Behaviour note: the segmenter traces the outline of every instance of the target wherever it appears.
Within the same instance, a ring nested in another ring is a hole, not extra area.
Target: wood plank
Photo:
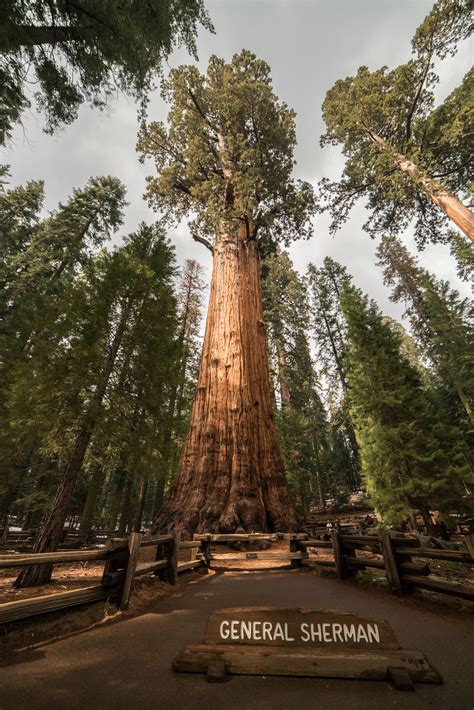
[[[421,545],[420,539],[417,537],[399,537],[391,533],[390,536],[392,541],[392,545],[396,548],[403,547],[420,547]]]
[[[378,537],[374,535],[370,535],[365,536],[361,535],[352,535],[341,533],[341,539],[343,544],[353,545],[372,546],[376,546],[380,545],[380,541]]]
[[[350,650],[308,649],[268,648],[268,646],[229,646],[205,644],[188,644],[172,663],[173,670],[180,672],[206,673],[210,663],[220,662],[225,664],[226,672],[232,674],[296,676],[303,677],[327,677],[380,680],[387,680],[387,668],[395,666],[406,669],[414,682],[441,683],[443,679],[421,652],[409,650],[381,650],[372,652],[355,649]]]
[[[195,569],[193,568],[204,566],[204,562],[201,560],[196,559],[191,561],[183,562],[179,562],[177,568],[177,572],[179,573],[189,569]]]
[[[427,577],[422,577],[410,575],[403,575],[401,580],[405,583],[409,583],[416,587],[428,590],[459,597],[473,601],[474,601],[474,586],[457,584],[434,579]]]
[[[300,542],[300,546],[302,547],[331,548],[333,543],[329,540],[317,540],[311,539],[309,540],[305,540]]]
[[[276,552],[245,552],[237,554],[231,553],[226,553],[218,555],[212,553],[209,560],[214,561],[236,561],[259,560],[271,561],[300,560],[307,558],[307,553],[297,552],[286,552],[282,553]]]
[[[390,625],[384,620],[366,618],[347,612],[298,609],[258,606],[256,607],[240,607],[221,609],[212,613],[206,626],[205,643],[231,645],[237,644],[276,647],[289,646],[293,647],[356,648],[398,649],[400,645]]]
[[[129,554],[124,571],[124,575],[119,604],[119,608],[123,610],[128,608],[133,585],[133,581],[135,574],[135,570],[138,560],[140,549],[141,534],[133,531],[129,536],[129,541],[128,546]]]
[[[202,541],[194,540],[196,541],[188,541],[180,542],[179,545],[179,549],[194,549],[201,548],[202,544]]]
[[[401,575],[407,575],[428,576],[431,572],[429,565],[425,563],[425,564],[405,562],[401,562],[398,566]]]
[[[382,530],[380,533],[380,539],[388,583],[392,590],[399,595],[403,595],[403,587],[400,578],[399,572],[390,534],[387,530]]]
[[[160,535],[162,536],[157,536],[151,539],[146,539],[141,541],[141,547],[155,546],[156,545],[171,541],[172,539],[172,535]]]
[[[345,558],[346,564],[352,567],[359,568],[371,567],[385,570],[385,565],[384,560],[375,559],[371,558],[359,557],[348,556]]]
[[[5,623],[14,621],[32,616],[106,599],[110,597],[112,598],[117,597],[118,587],[105,587],[100,585],[65,592],[9,602],[0,605],[0,623]]]
[[[27,555],[4,555],[0,556],[0,568],[11,568],[42,564],[56,564],[70,562],[77,562],[107,559],[109,553],[105,550],[80,550],[76,551],[62,551],[47,553],[34,553]]]
[[[137,563],[135,570],[135,576],[139,576],[151,573],[157,571],[155,570],[164,569],[168,564],[168,560],[159,560],[157,561],[151,562]]]
[[[458,562],[462,562],[470,564],[472,561],[469,553],[461,551],[451,551],[420,547],[418,548],[398,548],[396,554],[402,557],[422,557],[435,560],[441,560]]]
[[[279,538],[277,534],[253,533],[255,534],[196,534],[193,536],[195,540],[217,542],[240,541],[253,541],[258,540],[277,541]]]

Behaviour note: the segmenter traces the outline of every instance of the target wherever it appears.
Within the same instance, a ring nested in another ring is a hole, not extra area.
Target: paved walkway
[[[474,703],[474,624],[470,619],[444,616],[404,605],[397,600],[374,594],[370,590],[298,570],[272,572],[215,574],[192,581],[180,594],[159,602],[144,615],[95,629],[18,655],[12,663],[0,667],[0,710],[102,710],[141,709],[272,710],[317,708],[321,710],[376,710],[388,708],[433,708],[447,710],[472,710]],[[208,615],[217,608],[246,605],[273,605],[295,607],[336,609],[387,620],[391,623],[403,647],[417,649],[425,653],[446,680],[443,686],[416,684],[416,693],[403,693],[382,682],[297,678],[234,676],[223,684],[208,684],[202,675],[173,673],[169,665],[187,641],[202,641]]]

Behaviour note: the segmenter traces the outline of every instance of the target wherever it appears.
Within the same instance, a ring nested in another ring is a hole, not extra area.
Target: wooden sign
[[[337,648],[368,648],[399,649],[400,646],[390,625],[385,621],[370,619],[363,619],[355,615],[336,611],[313,611],[302,609],[255,607],[220,610],[211,615],[206,628],[205,643],[286,646]]]
[[[366,618],[337,611],[294,609],[271,607],[224,608],[213,613],[208,621],[204,642],[200,644],[188,644],[173,662],[173,670],[180,672],[206,672],[210,682],[221,682],[226,674],[277,675],[356,678],[380,680],[389,680],[399,689],[413,689],[413,682],[441,683],[442,679],[423,654],[417,651],[402,649],[391,627],[386,621]]]

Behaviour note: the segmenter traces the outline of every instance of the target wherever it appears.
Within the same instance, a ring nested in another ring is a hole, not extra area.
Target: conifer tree
[[[163,451],[162,466],[155,493],[155,517],[160,511],[166,486],[173,480],[179,460],[179,456],[186,433],[197,381],[202,343],[200,332],[204,291],[203,268],[196,260],[188,259],[185,263],[179,282],[177,291],[179,324],[177,330],[178,368],[169,399],[169,414],[163,437]]]
[[[387,236],[381,241],[378,251],[379,263],[384,269],[384,282],[393,287],[392,300],[404,303],[415,335],[442,384],[451,388],[455,392],[464,411],[464,415],[472,426],[474,422],[473,406],[474,388],[474,340],[472,326],[472,305],[468,299],[461,299],[457,292],[422,268],[408,250],[397,238]]]
[[[47,336],[33,339],[30,358],[19,367],[10,406],[15,415],[13,427],[34,430],[42,452],[59,463],[59,477],[57,489],[49,511],[35,540],[33,552],[53,551],[59,543],[69,506],[91,442],[98,431],[96,446],[100,446],[100,439],[112,431],[120,443],[117,455],[123,465],[143,479],[155,456],[157,426],[166,406],[166,391],[175,339],[175,301],[172,288],[174,271],[173,254],[160,227],[141,225],[123,247],[112,253],[100,252],[88,262],[62,302],[64,317],[49,325]],[[46,566],[26,569],[18,578],[16,586],[28,586],[48,582],[52,569]],[[54,422],[44,412],[55,412]]]
[[[457,428],[444,420],[423,388],[419,374],[401,354],[399,337],[383,319],[376,305],[355,288],[345,284],[341,296],[341,305],[348,324],[349,349],[347,358],[351,413],[357,428],[364,477],[367,489],[386,523],[397,523],[410,514],[421,513],[430,533],[433,529],[430,511],[434,509],[442,511],[461,508],[466,482],[470,475],[465,462],[463,444],[459,441]]]
[[[294,269],[288,254],[277,249],[274,254],[265,259],[263,284],[264,312],[267,329],[271,361],[273,360],[277,383],[279,407],[277,411],[277,422],[289,481],[298,498],[305,518],[312,500],[318,499],[320,503],[324,503],[325,493],[331,485],[331,475],[328,422],[326,413],[319,393],[319,385],[308,342],[308,325],[309,307],[305,284]]]
[[[183,45],[196,58],[195,38],[200,24],[212,32],[212,25],[201,0],[143,0],[106,2],[43,0],[5,0],[2,4],[2,23],[0,27],[0,82],[2,89],[0,112],[0,144],[4,143],[12,128],[31,104],[26,87],[28,82],[36,82],[34,98],[38,109],[46,116],[46,132],[51,133],[60,125],[70,123],[76,119],[80,105],[86,101],[102,109],[117,91],[121,90],[144,105],[164,62],[176,46]]]
[[[314,203],[311,185],[292,180],[294,139],[294,113],[273,94],[269,66],[246,50],[227,63],[213,55],[205,77],[192,65],[173,70],[163,88],[163,97],[171,104],[167,126],[156,122],[142,128],[138,145],[141,155],[154,159],[158,176],[149,176],[147,193],[150,203],[176,218],[192,217],[191,235],[213,252],[213,275],[199,379],[187,440],[174,487],[157,522],[157,527],[181,529],[187,534],[199,530],[228,532],[271,529],[292,530],[298,525],[286,482],[272,413],[267,366],[266,344],[261,297],[259,248],[271,232],[274,240],[286,242],[311,233],[310,216]]]
[[[310,323],[314,334],[319,368],[326,385],[326,397],[328,402],[331,425],[333,432],[333,444],[338,450],[337,459],[341,465],[338,469],[339,473],[336,477],[346,487],[353,490],[358,488],[360,483],[357,439],[353,423],[349,413],[349,399],[345,359],[347,350],[347,325],[340,307],[340,296],[343,285],[351,280],[346,268],[327,256],[319,269],[312,264],[308,265],[308,288],[310,296],[311,312]]]
[[[400,233],[415,218],[415,233],[419,242],[446,240],[445,226],[449,217],[469,239],[474,240],[474,215],[462,201],[470,195],[470,165],[472,125],[473,121],[472,96],[474,73],[469,72],[461,85],[438,107],[434,108],[434,87],[438,80],[433,68],[433,60],[454,54],[460,41],[473,32],[469,0],[438,0],[430,13],[417,30],[412,42],[414,58],[390,71],[386,66],[372,72],[366,67],[360,67],[356,76],[339,80],[327,93],[323,106],[323,115],[327,128],[320,145],[341,145],[346,159],[342,179],[336,183],[323,178],[320,187],[333,219],[331,230],[335,231],[345,222],[352,207],[359,198],[366,198],[371,215],[364,228],[372,236],[388,233],[394,235]]]
[[[458,232],[451,230],[449,235],[450,249],[452,256],[455,258],[457,274],[460,279],[469,282],[474,282],[474,250],[471,244],[467,242]]]

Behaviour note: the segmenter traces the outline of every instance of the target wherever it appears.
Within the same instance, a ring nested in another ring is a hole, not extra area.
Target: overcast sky
[[[215,54],[229,60],[234,53],[248,48],[270,64],[276,94],[297,112],[297,163],[295,175],[316,184],[322,176],[338,178],[344,164],[338,148],[319,148],[319,138],[324,129],[321,117],[321,106],[327,91],[337,79],[353,75],[362,64],[373,70],[385,64],[392,68],[409,59],[411,36],[433,5],[432,0],[205,0],[216,31],[215,35],[201,30],[197,43],[200,67],[204,72],[210,55]],[[10,164],[13,185],[32,179],[45,179],[47,209],[52,209],[67,198],[73,187],[83,186],[91,176],[110,174],[119,177],[127,187],[129,205],[121,235],[134,230],[140,221],[152,221],[155,217],[143,199],[145,177],[152,169],[152,165],[140,166],[135,150],[137,127],[136,106],[121,95],[105,113],[82,107],[78,121],[50,137],[42,133],[42,120],[31,111],[25,118],[24,126],[15,131],[12,145],[3,151],[0,162]],[[289,250],[296,266],[302,273],[310,261],[319,265],[327,254],[345,264],[359,286],[375,298],[386,313],[399,319],[402,309],[389,301],[389,293],[382,283],[381,271],[374,265],[376,244],[361,229],[367,215],[362,202],[353,211],[345,227],[332,238],[328,233],[329,217],[319,215],[315,220],[315,235],[311,241],[295,243]],[[460,82],[472,63],[472,53],[465,42],[455,58],[446,60],[438,66],[441,81],[436,93],[440,101]],[[424,265],[468,295],[468,287],[457,280],[448,247],[437,245],[427,248],[420,256]],[[210,255],[204,247],[193,242],[184,223],[172,235],[179,263],[190,257],[197,258],[205,267],[210,278]],[[165,120],[167,109],[157,93],[152,98],[149,114],[152,119]],[[169,59],[170,67],[193,61],[180,49]],[[410,233],[402,236],[412,251],[416,249]]]

